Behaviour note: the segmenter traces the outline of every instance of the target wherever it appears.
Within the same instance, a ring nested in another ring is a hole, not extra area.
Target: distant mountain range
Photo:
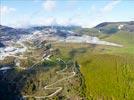
[[[0,47],[4,47],[4,44],[0,42]]]
[[[39,26],[27,28],[14,28],[6,26],[4,26],[0,25],[0,41],[15,39],[19,39],[21,35],[31,34],[35,32],[40,32],[46,34],[50,34],[54,36],[67,37],[69,35],[76,34],[71,30],[75,30],[77,28],[82,28],[78,26],[52,26],[54,27],[48,26]]]
[[[34,27],[31,27],[23,30],[29,31],[27,32],[33,33],[37,31],[41,32],[45,34],[51,34],[55,36],[66,37],[73,34],[76,34],[72,31],[78,28],[82,28],[79,26],[38,26]]]
[[[121,30],[121,31],[134,32],[134,21],[129,21],[131,22],[107,22],[101,23],[94,27],[95,28],[104,33],[109,33],[110,34],[115,33]]]
[[[0,25],[0,41],[7,40],[16,39],[20,38],[21,35],[26,34],[30,34],[28,32],[20,29],[16,29],[11,27],[5,26]]]
[[[70,30],[70,31],[78,28],[82,28],[79,26],[33,26],[35,27],[31,27],[23,30],[26,30],[30,32],[33,31],[38,30],[38,31],[46,29],[51,29],[64,30]]]
[[[3,41],[8,40],[12,40],[10,39],[16,40],[20,38],[22,36],[20,35],[33,34],[35,32],[40,32],[46,34],[51,34],[53,36],[65,37],[65,38],[71,35],[80,35],[82,29],[82,32],[88,31],[86,33],[94,33],[94,29],[95,31],[95,33],[99,34],[99,32],[103,33],[112,34],[117,32],[120,31],[134,32],[134,21],[129,21],[131,22],[107,22],[101,23],[96,26],[92,28],[89,28],[87,31],[87,27],[86,29],[79,26],[37,26],[26,28],[19,28],[19,29],[6,26],[4,26],[0,25],[0,42]],[[1,44],[2,46],[2,43]]]

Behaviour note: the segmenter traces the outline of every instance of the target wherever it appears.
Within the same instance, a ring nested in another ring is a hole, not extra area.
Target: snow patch
[[[0,60],[4,60],[6,58],[4,57],[10,56],[17,57],[15,55],[19,53],[22,53],[26,51],[27,49],[27,47],[21,42],[23,41],[19,41],[16,43],[20,45],[24,48],[19,48],[11,46],[10,47],[0,48]]]
[[[89,35],[85,35],[81,36],[70,36],[65,39],[61,40],[58,41],[63,42],[63,41],[66,42],[70,43],[68,42],[73,43],[85,43],[98,44],[106,45],[115,46],[121,47],[123,46],[115,43],[114,43],[103,41],[96,37],[88,36]]]
[[[0,71],[2,71],[12,69],[11,67],[2,67],[1,69],[0,67]]]
[[[123,28],[125,26],[122,24],[118,26],[118,28],[119,30]]]

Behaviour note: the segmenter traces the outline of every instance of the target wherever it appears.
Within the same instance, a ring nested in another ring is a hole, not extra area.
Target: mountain
[[[0,42],[0,47],[4,47],[4,44]]]
[[[29,32],[19,29],[16,29],[11,27],[0,25],[0,41],[7,40],[16,39],[20,38],[20,35],[25,34],[29,34]]]
[[[36,31],[46,34],[50,34],[54,36],[66,37],[70,35],[75,35],[77,34],[72,31],[74,30],[82,27],[78,26],[34,26],[36,27],[31,27],[26,29],[22,29],[24,30],[31,33],[38,32]]]
[[[69,31],[79,28],[81,28],[81,26],[36,26],[32,27],[26,29],[29,31],[40,30],[47,29],[51,29],[64,30],[71,30]]]
[[[128,22],[105,22],[101,23],[94,27],[95,28],[99,30],[99,31],[104,33],[111,34],[115,33],[119,31],[125,31],[130,32],[134,32],[134,21],[130,21]]]
[[[0,100],[23,100],[20,98],[29,99],[33,99],[40,98],[44,99],[69,100],[74,100],[79,99],[86,100],[95,99],[95,100],[107,98],[110,99],[121,100],[125,99],[130,100],[134,100],[133,84],[134,80],[134,70],[133,72],[134,64],[134,33],[134,22],[108,22],[102,23],[93,28],[84,28],[77,26],[38,26],[26,28],[21,28],[17,29],[10,27],[0,25],[0,47],[5,47],[0,49],[0,56],[3,60],[0,60]],[[111,46],[107,43],[116,43],[122,46]],[[59,42],[48,42],[53,38],[61,41]],[[100,44],[108,44],[106,45],[98,45]],[[9,41],[12,40],[18,40],[16,41]],[[119,88],[112,88],[117,87]]]

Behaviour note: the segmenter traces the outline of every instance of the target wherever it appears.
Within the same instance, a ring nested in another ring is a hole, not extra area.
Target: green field
[[[98,99],[111,100],[133,100],[134,98],[133,96],[134,94],[134,57],[122,56],[111,55],[105,54],[99,54],[95,55],[91,55],[89,56],[87,55],[81,58],[85,59],[87,60],[84,60],[80,59],[81,68],[81,72],[83,73],[85,79],[86,89],[87,90],[86,94],[89,99],[98,100]]]
[[[92,100],[134,100],[134,43],[133,33],[124,33],[120,32],[116,34],[115,34],[103,39],[112,42],[118,43],[123,45],[123,47],[116,47],[100,45],[80,44],[54,44],[55,48],[57,47],[60,49],[62,57],[73,59],[79,63],[81,67],[80,68],[82,74],[85,81],[85,85],[86,87],[84,91],[86,95],[87,99]]]
[[[59,97],[62,97],[62,100],[66,100],[69,96],[69,100],[76,100],[77,98],[81,98],[84,100],[134,100],[134,35],[133,33],[125,32],[118,32],[118,33],[106,36],[105,33],[102,37],[102,34],[100,36],[103,40],[123,45],[123,47],[116,47],[112,46],[100,45],[81,43],[61,43],[51,42],[52,46],[55,50],[55,52],[51,53],[54,55],[53,56],[49,58],[53,61],[44,61],[34,66],[33,70],[31,70],[29,75],[29,71],[25,71],[16,69],[15,68],[14,73],[9,74],[7,80],[9,79],[10,80],[17,83],[20,88],[23,95],[31,95],[35,96],[37,95],[39,96],[48,95],[55,91],[53,90],[46,91],[41,88],[45,86],[45,85],[50,84],[66,76],[56,74],[57,71],[62,69],[66,66],[61,63],[57,63],[56,57],[63,59],[66,63],[67,62],[71,60],[74,63],[79,65],[76,70],[77,74],[73,79],[63,81],[63,82],[56,84],[56,86],[60,86],[64,87],[62,91],[60,93],[53,97],[53,100],[59,100]],[[44,50],[44,48],[39,48],[41,49],[37,49],[30,51],[32,52],[26,52],[24,55],[28,57],[28,60],[20,60],[22,61],[21,66],[24,67],[29,67],[35,63],[35,62],[40,61]],[[13,67],[14,63],[13,62],[14,58],[7,57],[3,62],[0,62],[0,64],[8,64],[10,63]],[[69,73],[72,71],[72,66],[70,66],[66,73]],[[23,78],[23,76],[26,76],[27,78]]]

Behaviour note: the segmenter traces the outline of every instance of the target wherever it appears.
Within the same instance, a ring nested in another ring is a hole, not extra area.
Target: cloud
[[[105,5],[101,11],[103,13],[107,13],[112,11],[116,5],[120,3],[122,1],[120,0],[113,0],[110,2],[106,5]]]
[[[98,19],[99,17],[99,19],[103,17],[112,11],[121,1],[122,0],[113,0],[109,2],[107,4],[101,8],[98,8],[94,5],[92,5],[90,9],[90,14],[94,17],[92,18]]]
[[[13,20],[12,19],[9,23],[8,21],[9,26],[19,28],[23,27],[27,27],[31,25],[31,18],[26,14],[21,15],[17,16],[17,19]]]
[[[94,5],[91,6],[91,11],[96,11],[96,6]]]
[[[34,25],[47,25],[45,26],[49,25],[53,25],[52,24],[54,25],[58,23],[57,22],[56,18],[50,17],[41,17],[39,18],[38,18],[32,21],[31,24]]]
[[[61,19],[63,20],[59,19],[58,21],[58,25],[64,25],[65,26],[73,24],[72,23],[72,18],[67,18],[69,19],[65,18],[67,19]]]
[[[41,17],[39,18],[38,18],[31,22],[32,25],[39,25],[43,26],[43,25],[47,26],[52,25],[61,25],[65,26],[70,25],[80,25],[80,22],[78,18],[62,18],[48,17]]]
[[[107,4],[100,8],[95,5],[93,5],[91,6],[89,12],[90,18],[87,22],[86,20],[84,24],[83,22],[83,27],[92,27],[102,22],[105,22],[110,21],[112,20],[108,20],[112,17],[108,15],[111,11],[113,11],[116,6],[118,6],[118,4],[122,1],[120,0],[110,0]]]
[[[5,15],[10,13],[16,11],[16,10],[17,9],[6,6],[0,6],[0,15]]]
[[[67,2],[67,6],[70,7],[72,7],[76,5],[78,1],[76,0],[68,0]]]
[[[23,27],[24,28],[30,26],[30,24],[28,20],[26,19],[21,20],[23,19],[19,20],[16,21],[11,23],[10,26],[16,28],[22,28]]]
[[[52,0],[47,0],[43,2],[43,7],[45,10],[46,11],[53,11],[56,7],[56,1]]]
[[[38,0],[33,0],[33,2],[37,3],[38,2],[40,1]]]

